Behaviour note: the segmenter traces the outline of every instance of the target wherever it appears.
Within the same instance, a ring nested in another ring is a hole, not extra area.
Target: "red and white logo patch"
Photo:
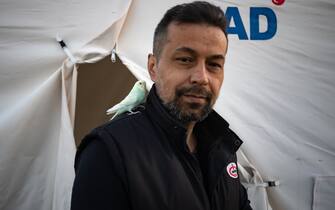
[[[227,168],[227,173],[228,173],[230,177],[234,178],[238,178],[237,166],[236,165],[234,162],[232,162],[228,164],[226,170]]]

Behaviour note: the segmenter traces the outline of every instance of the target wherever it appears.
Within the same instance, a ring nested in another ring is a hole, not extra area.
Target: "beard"
[[[183,124],[187,124],[191,122],[198,122],[204,120],[209,114],[212,110],[212,104],[213,94],[209,91],[203,87],[198,85],[191,85],[193,86],[177,88],[175,92],[175,96],[173,100],[168,102],[164,103],[163,104],[168,111],[172,116]],[[205,101],[204,103],[192,102],[188,102],[183,100],[184,95],[196,95],[202,97]]]

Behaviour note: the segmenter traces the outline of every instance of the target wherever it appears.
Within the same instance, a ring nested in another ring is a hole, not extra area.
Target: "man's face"
[[[203,24],[180,24],[172,23],[168,26],[167,37],[159,58],[155,57],[154,55],[150,55],[148,61],[148,68],[151,79],[156,83],[157,92],[163,103],[173,115],[183,122],[199,121],[207,116],[218,97],[224,76],[224,65],[227,46],[227,40],[224,34],[220,28]]]

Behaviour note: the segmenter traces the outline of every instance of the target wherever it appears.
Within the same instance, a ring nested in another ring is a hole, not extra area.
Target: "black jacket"
[[[198,141],[197,154],[190,153],[186,144],[186,130],[175,120],[170,116],[162,105],[153,86],[149,94],[145,107],[136,114],[129,115],[125,114],[113,121],[93,130],[89,135],[85,137],[78,149],[75,162],[76,176],[73,188],[71,210],[99,209],[168,210],[236,210],[240,209],[247,210],[251,209],[246,193],[237,176],[236,159],[236,152],[242,142],[229,128],[228,123],[215,112],[211,112],[205,120],[196,124],[194,131]]]

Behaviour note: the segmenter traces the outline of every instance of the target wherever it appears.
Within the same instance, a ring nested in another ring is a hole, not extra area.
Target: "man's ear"
[[[157,65],[158,65],[156,57],[152,54],[149,54],[148,56],[148,60],[147,64],[148,72],[152,81],[155,82],[156,82],[157,76]]]

